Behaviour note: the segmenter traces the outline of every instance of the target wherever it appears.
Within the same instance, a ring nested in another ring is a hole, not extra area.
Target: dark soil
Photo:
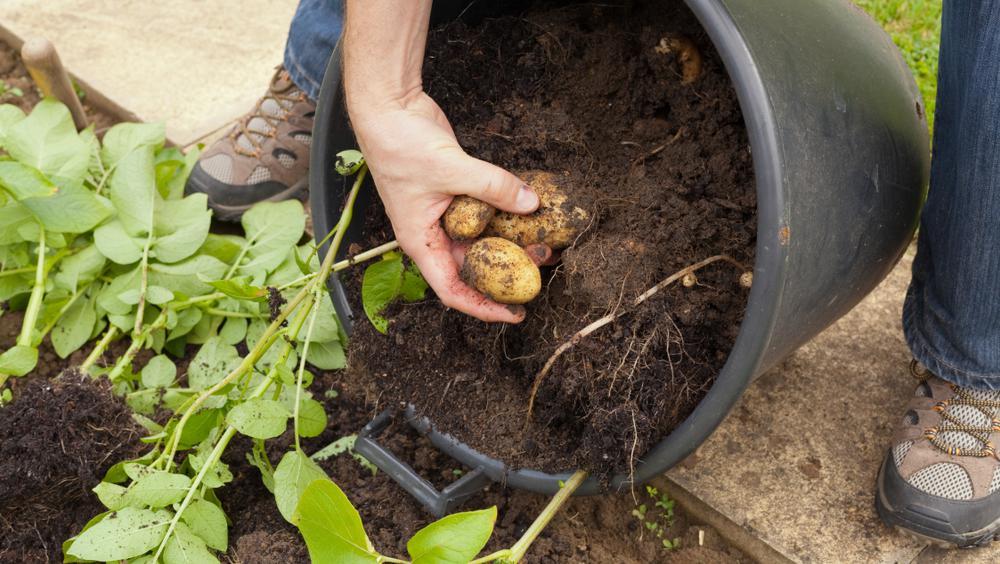
[[[0,562],[61,562],[61,543],[78,532],[87,520],[105,509],[90,491],[113,463],[142,454],[146,447],[137,440],[143,435],[120,400],[111,395],[106,384],[67,375],[54,382],[51,378],[82,360],[81,356],[62,361],[44,346],[39,369],[28,378],[14,380],[15,402],[0,409]],[[576,499],[550,525],[529,552],[530,561],[544,563],[583,562],[605,563],[692,562],[718,563],[747,562],[747,558],[721,540],[712,529],[694,524],[678,507],[673,525],[665,529],[663,539],[681,538],[681,548],[669,551],[631,514],[637,503],[653,504],[641,488],[636,490],[636,502],[629,494]],[[236,439],[225,456],[236,479],[217,492],[231,521],[229,561],[247,564],[307,563],[307,550],[296,529],[284,521],[256,469],[245,462],[249,441]],[[372,542],[383,552],[403,556],[408,537],[433,519],[383,472],[374,476],[346,453],[320,463],[358,507]],[[376,414],[362,387],[344,373],[320,373],[312,387],[329,414],[330,424],[322,436],[304,441],[305,450],[312,453],[342,436],[356,433]],[[488,550],[511,546],[548,500],[543,496],[493,487],[467,501],[461,509],[470,510],[497,505],[500,519]],[[383,434],[386,444],[440,489],[457,478],[455,470],[467,472],[402,423],[394,423]],[[20,315],[9,313],[0,318],[0,349],[10,345],[20,325]],[[268,442],[271,461],[276,464],[292,439],[288,436]],[[705,546],[699,546],[698,530],[705,531]],[[336,397],[325,397],[325,390],[337,390]]]
[[[581,467],[601,476],[625,470],[688,415],[711,386],[736,339],[748,292],[737,284],[742,270],[722,261],[699,271],[695,287],[672,286],[588,337],[559,358],[540,389],[530,427],[524,426],[532,380],[556,348],[587,324],[612,311],[626,310],[637,296],[679,269],[717,254],[727,254],[751,268],[753,262],[756,210],[752,165],[742,116],[729,80],[708,38],[683,4],[627,2],[628,7],[589,4],[551,7],[470,27],[459,22],[431,32],[424,84],[451,120],[462,146],[471,154],[515,171],[542,169],[563,175],[572,199],[591,212],[594,222],[553,268],[543,269],[543,295],[528,305],[528,318],[519,326],[486,324],[442,307],[436,299],[391,309],[388,337],[361,322],[352,336],[350,371],[383,406],[411,402],[438,427],[480,451],[518,467],[552,471]],[[704,56],[703,73],[693,84],[684,85],[675,55],[656,52],[661,38],[673,35],[691,37]],[[367,213],[368,247],[393,238],[380,209]]]
[[[699,562],[713,563],[748,562],[745,556],[724,543],[712,529],[694,524],[679,510],[673,524],[664,531],[664,539],[681,538],[681,549],[666,551],[659,540],[631,514],[637,504],[630,495],[574,499],[531,548],[527,560],[540,563],[586,562],[602,563]],[[237,479],[218,494],[228,515],[233,519],[230,555],[233,561],[248,564],[294,563],[307,561],[308,553],[295,528],[283,521],[270,494],[262,484],[257,470],[246,463],[245,455],[249,442],[237,444],[225,457]],[[376,548],[388,555],[404,557],[407,539],[433,519],[383,472],[374,476],[346,453],[320,463],[358,508],[367,532]],[[548,501],[545,497],[495,486],[465,502],[461,510],[481,509],[495,504],[500,515],[487,552],[512,546]],[[358,388],[345,374],[327,373],[316,379],[313,390],[335,389],[340,395],[325,402],[332,421],[323,436],[304,442],[306,452],[313,452],[344,435],[355,433],[375,415]],[[456,471],[468,471],[443,455],[404,423],[396,422],[383,433],[387,447],[407,460],[420,473],[440,489],[457,478]],[[636,493],[639,503],[655,504],[641,488]],[[281,457],[280,439],[270,453],[273,463]],[[699,546],[698,529],[705,531],[705,545]]]
[[[144,431],[131,420],[131,412],[120,399],[115,397],[106,381],[96,381],[72,371],[57,380],[35,376],[20,386],[13,403],[0,409],[0,562],[61,561],[61,544],[104,508],[90,491],[114,463],[139,455],[146,447],[138,441]]]

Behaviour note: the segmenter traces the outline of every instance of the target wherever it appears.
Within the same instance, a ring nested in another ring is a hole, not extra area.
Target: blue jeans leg
[[[341,35],[343,27],[343,0],[301,0],[292,20],[284,54],[284,66],[297,86],[303,90],[314,101],[318,96],[328,61]]]
[[[1000,391],[1000,0],[944,0],[938,91],[930,191],[923,212],[912,279],[904,306],[903,321],[906,338],[914,357],[943,379],[963,386]]]

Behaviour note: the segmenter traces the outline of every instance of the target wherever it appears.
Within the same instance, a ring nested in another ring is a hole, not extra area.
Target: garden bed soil
[[[697,284],[688,289],[677,283],[633,309],[632,300],[674,272],[714,255],[727,254],[751,269],[754,257],[756,206],[752,164],[743,119],[730,81],[710,41],[684,4],[628,2],[623,7],[601,4],[559,5],[471,25],[453,23],[430,33],[424,86],[449,117],[462,146],[472,155],[517,171],[546,170],[560,176],[572,200],[589,211],[594,221],[554,267],[543,268],[543,293],[527,306],[527,319],[518,326],[484,323],[443,307],[437,299],[394,306],[385,313],[391,322],[386,336],[364,321],[356,323],[350,350],[350,375],[366,385],[380,407],[410,402],[440,430],[513,467],[557,472],[582,467],[601,477],[631,469],[640,457],[688,416],[714,382],[736,339],[749,291],[738,284],[743,269],[722,261],[697,272]],[[536,375],[556,348],[583,327],[610,312],[628,313],[582,340],[559,358],[540,387],[530,425],[525,426],[529,394]],[[661,39],[680,36],[692,39],[703,56],[701,77],[684,85],[677,56],[660,50]],[[368,234],[362,246],[372,247],[394,238],[386,217],[377,204],[364,215]],[[359,291],[361,268],[348,280],[356,311],[361,311]]]
[[[24,65],[18,52],[5,42],[0,41],[0,83],[0,104],[11,104],[16,106],[27,113],[37,104],[41,97]],[[95,109],[84,98],[83,105],[89,123],[94,124],[96,132],[101,134],[116,122],[115,118]]]
[[[122,401],[111,394],[107,382],[67,374],[54,381],[54,377],[83,358],[59,361],[46,344],[41,351],[45,361],[30,377],[13,380],[14,402],[0,410],[0,562],[61,562],[61,542],[77,533],[89,519],[105,509],[90,491],[113,463],[141,454],[148,447],[139,441],[142,433]],[[587,562],[604,563],[693,562],[716,563],[750,562],[741,552],[727,545],[711,528],[693,523],[678,507],[673,524],[665,528],[663,538],[681,539],[680,548],[669,551],[632,513],[637,503],[630,494],[574,499],[535,542],[528,555],[531,562],[550,563]],[[224,561],[246,564],[308,563],[308,552],[296,529],[284,521],[257,471],[245,461],[250,441],[236,439],[224,458],[236,478],[217,493],[231,522],[229,551]],[[404,556],[406,539],[433,519],[384,473],[373,474],[346,453],[320,463],[358,508],[373,544],[385,553]],[[331,420],[322,436],[303,441],[305,451],[314,452],[342,436],[356,433],[374,414],[362,388],[345,373],[320,373],[313,385]],[[547,502],[547,497],[494,486],[466,501],[461,509],[471,510],[497,505],[499,518],[487,551],[511,546]],[[395,423],[386,432],[388,448],[405,455],[414,468],[441,488],[463,470],[402,423]],[[20,326],[20,315],[6,314],[0,318],[0,347],[8,347]],[[268,443],[270,457],[275,464],[292,440],[289,434]],[[655,502],[640,488],[634,498],[652,508]]]

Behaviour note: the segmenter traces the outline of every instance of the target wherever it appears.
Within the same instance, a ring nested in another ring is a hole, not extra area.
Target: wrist
[[[408,91],[400,91],[388,89],[364,90],[347,90],[345,83],[345,91],[347,111],[353,129],[360,142],[368,141],[369,143],[390,140],[380,138],[386,135],[393,136],[385,130],[391,127],[393,122],[397,122],[400,118],[401,113],[411,108],[414,101],[424,94],[420,85]]]
[[[345,77],[344,90],[347,111],[352,121],[357,121],[373,119],[391,112],[405,109],[413,98],[423,92],[422,85],[418,83],[413,86],[405,86],[397,83],[352,81]]]

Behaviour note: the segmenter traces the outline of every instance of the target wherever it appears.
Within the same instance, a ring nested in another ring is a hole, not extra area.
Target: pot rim
[[[610,481],[610,490],[620,491],[650,480],[680,462],[696,449],[719,425],[760,370],[777,317],[783,294],[789,243],[785,213],[786,195],[782,177],[783,161],[773,108],[757,64],[746,40],[727,7],[719,0],[685,0],[718,51],[735,90],[747,130],[755,177],[758,210],[756,251],[753,282],[737,338],[713,385],[688,417],[637,461],[633,474],[616,474]],[[550,473],[527,469],[511,470],[501,461],[481,454],[447,434],[436,431],[432,423],[423,419],[423,431],[436,447],[468,467],[481,469],[494,480],[513,487],[550,495],[558,491],[573,472]],[[314,135],[309,183],[322,189],[312,191],[313,209],[326,210],[329,204],[339,207],[328,192],[332,156],[345,147],[331,147],[329,136]],[[320,95],[316,116],[316,124],[333,122],[330,113],[343,106],[343,94],[339,84],[340,62],[339,45],[327,70],[323,91],[334,90],[332,95]],[[333,279],[330,290],[338,315],[348,327],[351,316],[343,286]],[[594,495],[608,491],[607,486],[590,477],[573,495]],[[329,231],[330,226],[324,213],[313,213],[317,232]],[[325,244],[320,250],[324,254],[328,248]]]

